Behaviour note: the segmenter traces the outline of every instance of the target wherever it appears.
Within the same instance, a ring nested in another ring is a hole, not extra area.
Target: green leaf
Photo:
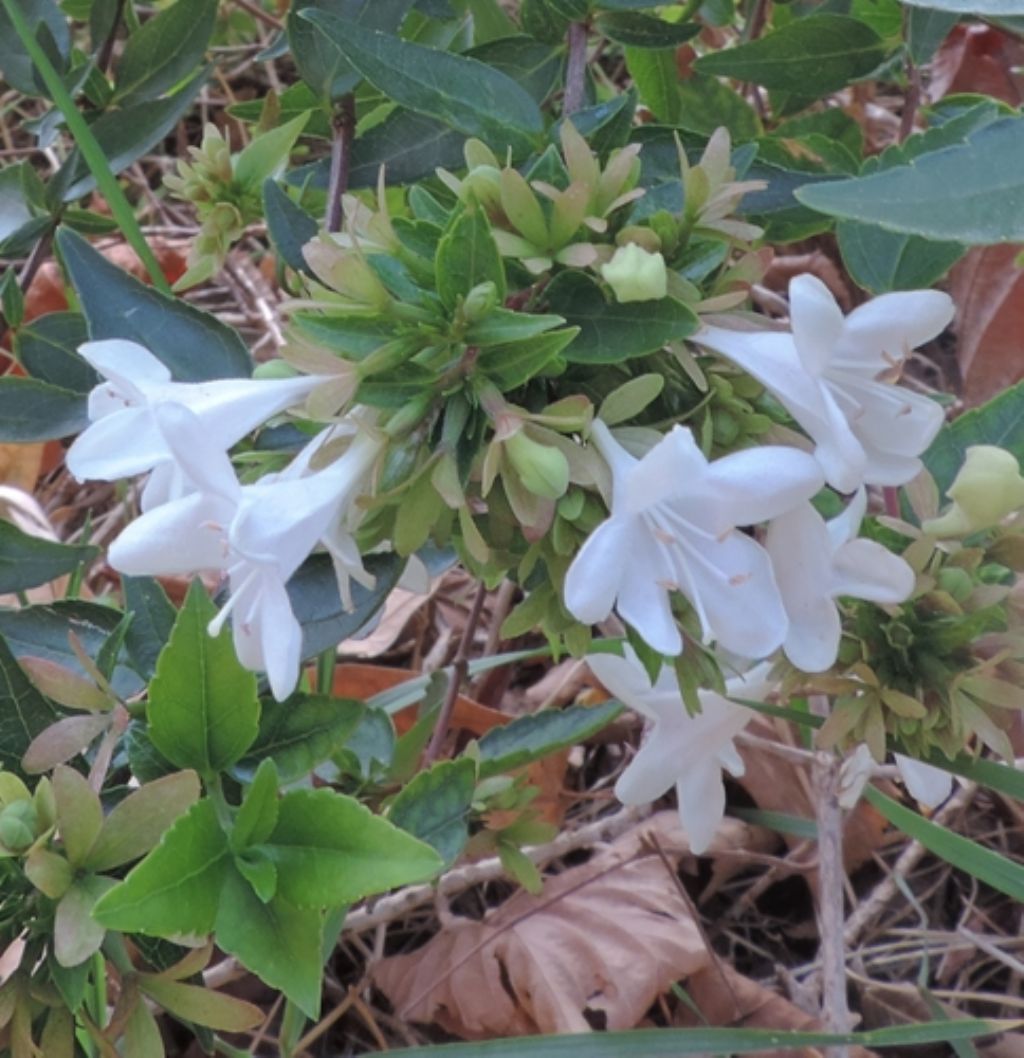
[[[670,48],[655,50],[627,47],[625,51],[626,63],[642,102],[646,104],[658,119],[668,125],[678,125],[682,118],[683,108],[679,88],[679,77],[675,49]]]
[[[567,361],[581,363],[615,363],[657,351],[670,341],[684,338],[694,333],[699,325],[696,315],[685,305],[671,297],[643,302],[621,303],[607,300],[601,288],[582,273],[563,272],[554,279],[546,290],[548,307],[566,318],[569,324],[580,328],[580,332],[563,353]]]
[[[278,816],[278,773],[272,760],[268,759],[261,763],[246,793],[235,820],[230,836],[230,844],[233,851],[238,852],[251,846],[260,844],[267,840],[276,825]]]
[[[484,778],[522,766],[556,751],[576,744],[589,738],[617,717],[622,711],[622,705],[613,699],[594,707],[572,706],[562,709],[551,709],[521,717],[504,726],[494,728],[480,739],[480,777]]]
[[[69,645],[69,634],[73,632],[88,655],[96,657],[109,637],[117,627],[122,617],[119,611],[97,604],[69,600],[47,605],[30,606],[17,610],[0,610],[0,636],[5,637],[9,649],[18,658],[29,656],[43,658],[61,665],[82,676],[88,676]],[[117,665],[110,682],[119,695],[128,696],[138,693],[143,685],[136,673],[124,665]]]
[[[267,179],[263,186],[263,204],[268,230],[275,249],[284,263],[297,272],[313,276],[302,254],[302,247],[316,236],[318,231],[317,221],[291,198],[273,179]]]
[[[15,337],[15,353],[29,375],[47,383],[86,395],[100,380],[98,374],[77,352],[77,347],[89,339],[84,317],[76,313],[48,313],[29,322],[19,329]]]
[[[937,5],[931,5],[927,7],[911,6],[906,12],[905,36],[911,60],[918,66],[931,62],[939,47],[959,20],[958,14],[954,12],[936,10]]]
[[[886,58],[886,46],[875,31],[858,19],[832,14],[815,14],[789,23],[759,39],[728,49],[709,53],[696,60],[695,67],[700,72],[755,83],[771,89],[816,99],[872,72]]]
[[[150,737],[158,750],[173,763],[183,768],[194,768],[206,777],[229,767],[241,758],[257,736],[260,712],[255,675],[243,668],[235,653],[230,632],[225,626],[216,637],[208,634],[207,627],[218,611],[198,581],[193,582],[168,641],[159,658],[155,675],[151,683],[147,711]]]
[[[538,146],[544,123],[536,104],[518,84],[504,74],[473,59],[407,42],[386,34],[365,30],[353,24],[314,9],[303,14],[334,42],[351,64],[372,84],[399,105],[440,120],[468,135],[477,136],[502,154],[509,147],[516,157],[524,157]]]
[[[53,928],[54,954],[57,962],[61,967],[69,968],[79,965],[96,952],[102,944],[106,929],[92,916],[96,903],[115,884],[111,879],[90,875],[76,880],[59,901],[55,912]]]
[[[872,786],[867,786],[863,796],[894,825],[940,858],[1017,901],[1024,901],[1024,866],[926,819],[917,813],[904,807]]]
[[[17,775],[22,775],[21,760],[32,741],[49,726],[60,719],[60,715],[48,700],[39,693],[17,663],[4,637],[0,634],[0,767]]]
[[[741,1028],[647,1029],[628,1031],[509,1039],[396,1050],[388,1053],[395,1058],[677,1058],[684,1055],[762,1054],[767,1051],[808,1049],[844,1045],[872,1048],[946,1042],[981,1037],[1001,1031],[1001,1024],[975,1019],[958,1020],[899,1026],[860,1033],[836,1034]]]
[[[534,338],[486,348],[480,354],[477,360],[477,369],[488,377],[502,390],[507,391],[517,388],[558,362],[559,358],[579,334],[578,328],[570,327],[540,335]]]
[[[72,866],[78,868],[84,863],[101,829],[103,822],[103,811],[99,798],[83,775],[66,765],[60,765],[55,768],[52,779],[57,822],[66,857]]]
[[[22,47],[6,12],[0,6],[0,74],[11,87],[26,95],[39,96],[44,94],[38,86],[32,61]],[[17,0],[19,8],[33,28],[44,24],[61,57],[66,57],[70,49],[70,36],[67,19],[54,0]]]
[[[251,359],[238,333],[212,316],[179,299],[164,295],[146,286],[107,260],[78,235],[63,228],[57,233],[56,242],[87,319],[92,340],[122,338],[138,342],[151,350],[171,371],[178,381],[200,381],[228,377],[248,377],[251,373]]]
[[[262,186],[276,171],[283,170],[293,147],[308,122],[309,113],[304,113],[270,130],[257,135],[238,155],[234,162],[234,180],[244,188],[253,189]]]
[[[209,70],[201,68],[173,95],[161,100],[135,103],[128,106],[107,110],[88,126],[106,159],[106,165],[112,174],[120,172],[160,144],[190,109],[194,99],[207,80]],[[65,168],[69,185],[63,193],[63,201],[72,202],[90,192],[96,185],[95,173],[91,173],[80,151],[76,150],[69,155],[57,179],[63,179]]]
[[[36,217],[37,211],[34,207],[26,184],[31,178],[28,173],[29,166],[26,161],[0,168],[0,244],[18,232]]]
[[[194,771],[181,771],[142,785],[117,804],[104,821],[96,840],[88,852],[84,865],[89,871],[102,872],[121,866],[148,853],[158,842],[166,830],[198,800],[201,791],[198,777]]]
[[[559,79],[564,61],[564,56],[560,50],[524,35],[514,35],[492,40],[468,51],[466,55],[503,73],[514,80],[541,106],[554,89]]]
[[[31,378],[24,378],[8,375],[0,379],[0,442],[24,443],[59,439],[81,432],[89,423],[85,398],[83,394]]]
[[[915,290],[929,287],[942,277],[966,250],[960,243],[929,241],[916,236],[903,235],[858,222],[842,220],[836,225],[836,235],[844,264],[857,284],[876,295],[891,291]]]
[[[1024,463],[1024,381],[1016,384],[983,405],[967,412],[943,427],[923,457],[924,464],[936,481],[940,494],[944,494],[960,469],[969,446],[983,444],[994,445],[1007,449],[1020,461]]]
[[[697,35],[703,26],[697,22],[668,22],[664,19],[639,13],[617,12],[600,15],[596,20],[596,27],[603,35],[620,44],[636,48],[661,50],[684,43]]]
[[[451,313],[460,300],[464,299],[474,287],[485,282],[493,282],[498,303],[504,301],[506,290],[504,266],[485,213],[481,208],[467,206],[455,213],[438,244],[435,260],[438,293],[446,309]]]
[[[832,215],[876,224],[889,231],[903,232],[937,240],[953,240],[972,245],[1024,240],[1024,211],[1013,204],[1024,201],[1024,118],[1000,119],[970,135],[966,142],[923,154],[906,164],[864,176],[798,189],[795,197],[812,208]]]
[[[482,319],[472,324],[466,332],[465,339],[468,344],[484,347],[504,344],[534,338],[565,323],[564,319],[559,316],[517,312],[502,308],[497,308]]]
[[[445,866],[450,866],[458,857],[469,837],[468,819],[476,781],[476,767],[474,762],[466,758],[453,761],[443,761],[418,774],[404,787],[392,804],[388,817],[394,825],[422,840],[434,848],[443,859]]]
[[[230,852],[225,834],[219,824],[212,801],[200,800],[165,832],[158,846],[128,874],[125,879],[101,899],[94,910],[96,919],[108,928],[157,936],[188,934],[206,935],[214,928],[223,885],[230,868]]]
[[[984,758],[978,759],[965,755],[961,755],[951,761],[939,752],[934,752],[926,763],[974,781],[1024,802],[1024,770]]]
[[[260,1008],[243,1000],[200,986],[149,975],[139,977],[140,990],[156,1001],[159,1006],[174,1016],[194,1024],[226,1032],[241,1032],[258,1024],[265,1018]]]
[[[287,22],[288,39],[296,65],[303,80],[324,100],[336,100],[356,87],[361,77],[342,52],[329,38],[317,31],[304,16],[306,11],[323,11],[351,25],[360,25],[370,29],[396,33],[412,4],[411,0],[297,0],[291,6]]]
[[[73,572],[80,564],[87,564],[95,559],[100,550],[96,547],[80,545],[75,546],[62,544],[24,533],[12,523],[4,521],[0,523],[0,593],[15,592],[47,583],[64,574]]]
[[[217,0],[177,0],[171,6],[159,11],[128,38],[116,69],[114,100],[123,102],[150,100],[160,95],[188,76],[201,62],[213,31],[217,10]]]
[[[365,712],[362,702],[316,695],[295,694],[282,703],[266,699],[262,705],[258,736],[246,756],[235,769],[236,773],[252,774],[260,761],[272,760],[283,784],[293,782],[307,775],[341,749]]]
[[[216,937],[218,946],[236,958],[268,985],[281,991],[310,1018],[315,1020],[319,1016],[322,966],[321,953],[321,911],[296,908],[278,896],[266,904],[259,899],[248,882],[232,866],[226,873],[220,905],[216,918]]]
[[[1021,12],[1020,0],[901,0],[906,6],[933,9],[940,11],[968,15],[1003,17],[1019,16]]]
[[[354,799],[326,789],[292,791],[281,798],[277,823],[265,849],[278,869],[278,895],[296,906],[313,907],[338,906],[401,885],[427,880],[439,872],[443,863],[434,850],[402,831],[383,818],[376,816]]]
[[[169,639],[178,613],[157,580],[145,577],[131,577],[123,575],[121,579],[125,610],[133,616],[125,637],[125,644],[133,665],[140,674],[148,680],[154,674],[159,654]]]

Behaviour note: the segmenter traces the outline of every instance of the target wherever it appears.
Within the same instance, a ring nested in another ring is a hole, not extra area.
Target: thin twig
[[[247,12],[259,21],[279,31],[285,28],[284,23],[280,20],[262,9],[258,5],[247,0],[231,0],[234,4]]]
[[[426,767],[438,757],[447,734],[451,718],[460,689],[467,676],[472,646],[487,590],[485,584],[481,581],[478,586],[455,656],[452,662],[446,694],[437,719],[430,741],[424,754],[422,766]]]
[[[568,58],[566,72],[566,82],[563,100],[563,115],[568,116],[580,109],[584,103],[588,37],[586,25],[578,21],[569,24],[567,36],[568,44]]]
[[[340,231],[344,221],[343,196],[348,186],[351,156],[351,146],[355,129],[355,106],[353,93],[346,93],[341,99],[334,117],[327,205],[326,227],[329,232]]]

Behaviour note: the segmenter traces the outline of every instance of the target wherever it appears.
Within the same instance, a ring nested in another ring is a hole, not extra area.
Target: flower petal
[[[628,561],[628,567],[619,584],[616,609],[622,619],[632,626],[653,649],[668,656],[676,656],[683,651],[683,642],[671,609],[669,591],[672,582],[678,583],[659,554],[654,541],[640,543],[640,549],[628,556],[620,554],[619,561],[624,564]]]
[[[849,541],[856,538],[867,507],[867,496],[866,489],[862,486],[854,493],[846,507],[841,513],[827,522],[826,527],[833,552]]]
[[[835,347],[843,335],[845,319],[842,311],[826,285],[814,275],[806,273],[794,277],[789,284],[791,326],[794,342],[801,361],[806,369],[814,375],[820,375],[829,364]]]
[[[225,449],[212,445],[204,424],[193,411],[183,405],[163,404],[153,409],[153,414],[169,450],[185,477],[198,489],[237,503],[241,495],[241,488]]]
[[[648,732],[644,743],[636,757],[618,778],[615,787],[615,795],[624,805],[643,805],[660,798],[677,780],[681,770],[680,749],[677,740],[665,739],[657,726]],[[681,714],[685,708],[680,697],[677,704]]]
[[[103,417],[94,422],[75,440],[66,453],[65,462],[72,475],[80,481],[91,480],[116,480],[145,472],[160,462],[169,460],[171,453],[148,407],[125,409]]]
[[[725,814],[725,790],[719,766],[717,761],[697,763],[685,774],[679,777],[676,784],[680,819],[689,841],[691,852],[699,856],[710,846]]]
[[[101,374],[127,392],[138,394],[143,387],[162,384],[171,381],[171,371],[151,351],[138,343],[128,340],[115,338],[85,342],[78,347],[78,353]]]
[[[234,511],[233,506],[218,498],[200,493],[194,493],[186,497],[160,506],[131,522],[111,544],[108,555],[109,562],[118,571],[131,575],[178,575],[210,569],[224,569],[227,565],[226,525]]]
[[[905,456],[918,456],[931,444],[946,418],[941,406],[929,398],[899,386],[869,380],[864,381],[846,374],[831,373],[828,381],[831,388],[840,390],[849,399],[856,401],[860,408],[851,422],[851,427],[864,446],[873,450]]]
[[[611,517],[597,527],[586,540],[570,566],[564,582],[564,603],[569,612],[584,624],[593,624],[606,618],[612,612],[621,582],[625,574],[624,558],[645,545],[645,541],[637,538],[631,519]]]
[[[637,513],[665,500],[675,497],[684,487],[688,493],[694,482],[704,474],[708,466],[708,461],[697,445],[689,428],[677,425],[644,455],[640,461],[630,468],[630,473],[622,485],[616,484],[622,495],[614,498],[615,509],[628,513]]]
[[[950,773],[900,754],[895,754],[895,761],[907,788],[911,795],[919,802],[930,808],[935,808],[949,796],[952,790],[953,777]]]
[[[877,542],[865,539],[856,539],[848,542],[837,551],[833,559],[832,590],[833,595],[846,595],[874,602],[893,604],[905,601],[913,592],[916,578],[913,570],[907,562]]]
[[[588,655],[586,661],[592,673],[606,690],[614,697],[649,720],[654,721],[665,718],[667,705],[671,709],[671,702],[662,702],[658,708],[652,700],[655,692],[643,667],[635,656],[628,658],[606,653]],[[675,701],[681,706],[681,696],[676,685]]]

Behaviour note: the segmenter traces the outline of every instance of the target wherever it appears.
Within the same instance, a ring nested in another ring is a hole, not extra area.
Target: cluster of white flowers
[[[677,591],[692,605],[707,641],[733,656],[760,663],[780,648],[794,665],[807,672],[824,672],[836,661],[842,631],[837,596],[897,604],[912,594],[915,577],[907,563],[873,541],[857,538],[870,486],[908,483],[944,419],[939,405],[896,384],[910,350],[940,333],[954,314],[949,296],[933,291],[886,294],[845,316],[823,283],[805,274],[790,285],[791,330],[735,330],[706,325],[692,339],[755,377],[785,406],[814,442],[813,453],[785,445],[760,446],[708,462],[687,427],[677,426],[647,450],[633,451],[598,419],[588,437],[611,471],[610,515],[587,539],[569,568],[565,584],[566,607],[583,623],[596,623],[615,611],[658,653],[677,656],[684,647],[670,597]],[[236,649],[244,665],[267,673],[273,694],[281,700],[294,690],[301,664],[301,632],[286,591],[286,583],[313,550],[323,546],[332,555],[343,599],[349,600],[350,581],[370,582],[351,532],[359,516],[355,499],[372,489],[374,469],[388,442],[369,411],[357,408],[313,438],[283,471],[242,485],[227,450],[261,424],[335,381],[333,375],[178,383],[154,355],[132,341],[110,340],[84,344],[80,352],[106,379],[89,397],[90,426],[68,450],[67,464],[76,477],[110,480],[149,472],[142,496],[143,514],[123,531],[109,550],[112,566],[128,574],[172,575],[215,570],[227,575],[231,597],[210,627],[216,633],[230,612]],[[657,730],[619,781],[618,794],[626,802],[648,801],[676,784],[683,818],[696,849],[708,843],[723,812],[721,766],[735,773],[742,767],[732,740],[754,714],[720,695],[702,691],[703,713],[689,716],[670,668],[652,686],[636,658],[599,655],[590,664],[607,688],[654,722]],[[754,700],[770,693],[767,664],[757,665],[728,684],[728,693]],[[809,501],[826,484],[851,498],[841,515],[826,523]]]

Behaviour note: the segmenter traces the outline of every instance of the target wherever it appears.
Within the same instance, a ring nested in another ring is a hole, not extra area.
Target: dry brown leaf
[[[432,598],[439,580],[435,580],[430,593],[411,592],[400,587],[394,589],[387,598],[383,614],[373,631],[364,637],[346,639],[338,646],[339,654],[361,658],[376,658],[388,651],[397,641],[413,618]]]
[[[976,24],[957,26],[949,35],[932,62],[928,96],[934,101],[953,93],[979,93],[991,96],[1015,106],[1024,101],[1024,78],[1017,72],[1024,62],[1024,43],[990,26]]]
[[[794,1003],[739,973],[726,964],[719,963],[702,968],[686,982],[686,991],[703,1018],[699,1021],[692,1011],[681,1006],[675,1023],[684,1028],[706,1023],[714,1026],[800,1031],[822,1031],[821,1021],[798,1008]],[[815,1048],[781,1048],[759,1052],[765,1058],[818,1058],[822,1052]],[[861,1047],[852,1047],[849,1058],[872,1058],[873,1053]]]
[[[469,1039],[541,1033],[586,1032],[597,1026],[611,1030],[633,1028],[667,986],[707,965],[708,957],[702,937],[674,878],[646,841],[652,833],[672,860],[679,860],[688,850],[675,812],[664,812],[633,829],[587,863],[548,879],[541,894],[533,898],[522,892],[479,922],[457,919],[424,946],[411,954],[384,959],[373,976],[402,1019],[437,1023],[451,1033]],[[716,845],[737,840],[737,834],[716,837]]]
[[[954,325],[958,336],[957,358],[963,382],[965,402],[970,405],[982,403],[1024,376],[1024,358],[1021,354],[1024,331],[1024,271],[1014,266],[1014,260],[1024,247],[1015,244],[972,248],[953,268],[950,275],[950,292],[958,308]]]

